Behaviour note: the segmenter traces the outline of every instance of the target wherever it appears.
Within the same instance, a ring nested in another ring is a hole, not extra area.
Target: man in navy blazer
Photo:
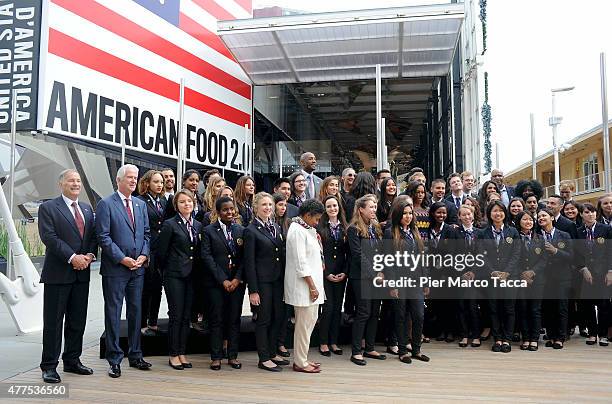
[[[39,235],[47,248],[40,281],[45,284],[44,295],[43,322],[43,349],[40,367],[42,371],[43,380],[48,383],[58,383],[62,381],[56,370],[61,349],[62,335],[62,327],[64,331],[64,351],[62,357],[65,372],[91,376],[93,370],[83,365],[80,360],[87,313],[90,273],[90,264],[96,258],[97,250],[94,217],[91,206],[78,200],[82,187],[80,175],[76,170],[68,169],[60,174],[59,183],[62,193],[59,197],[45,202],[39,207],[38,220]]]
[[[99,244],[101,248],[101,269],[103,292],[105,303],[105,325],[106,357],[110,365],[108,373],[110,377],[116,378],[121,376],[120,363],[125,355],[119,345],[121,313],[124,297],[126,301],[126,314],[128,322],[128,334],[129,348],[128,357],[130,366],[146,371],[152,365],[144,360],[140,344],[141,302],[145,271],[144,266],[150,253],[150,232],[146,205],[139,199],[131,196],[136,188],[138,176],[138,167],[127,163],[118,170],[116,179],[118,190],[98,203],[96,211],[96,226]]]

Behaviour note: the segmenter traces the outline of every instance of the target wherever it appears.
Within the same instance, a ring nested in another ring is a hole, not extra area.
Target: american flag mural
[[[245,145],[245,125],[251,128],[252,92],[250,81],[216,34],[216,20],[250,18],[252,14],[252,0],[46,0],[43,27],[43,46],[41,50],[39,124],[40,129],[97,142],[118,145],[124,135],[127,148],[167,156],[177,156],[178,129],[181,124],[185,134],[187,160],[236,171],[247,170],[247,149]],[[180,79],[185,82],[183,122],[179,122]]]

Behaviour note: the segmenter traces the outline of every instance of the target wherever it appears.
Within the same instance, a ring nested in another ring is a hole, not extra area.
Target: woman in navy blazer
[[[344,218],[339,197],[329,195],[322,200],[325,207],[325,212],[321,218],[318,231],[320,235],[323,249],[325,267],[324,276],[325,301],[319,323],[320,346],[319,351],[324,356],[330,356],[332,352],[338,356],[344,352],[337,346],[341,317],[341,312],[346,284],[348,269],[348,242],[346,234],[347,224]]]
[[[157,243],[164,219],[164,213],[167,201],[164,195],[164,181],[162,173],[156,170],[150,170],[143,175],[139,181],[138,188],[139,198],[143,201],[146,207],[149,220],[149,224],[151,236],[150,241],[151,250],[155,251],[157,247]],[[155,255],[152,254],[145,269],[145,276],[142,296],[141,319],[141,331],[144,336],[155,336],[159,331],[157,324],[158,317],[162,294],[162,281]]]
[[[157,255],[162,271],[169,312],[168,334],[169,350],[169,365],[176,370],[193,367],[185,356],[186,345],[190,330],[190,315],[193,296],[193,277],[194,267],[199,249],[201,224],[192,217],[193,208],[196,201],[194,194],[189,190],[183,189],[175,194],[172,202],[177,215],[167,220],[163,224],[158,243]]]
[[[244,227],[234,222],[236,211],[235,205],[232,199],[228,197],[220,197],[214,205],[219,219],[203,229],[202,233],[201,254],[204,265],[204,275],[208,298],[211,357],[212,362],[210,366],[211,370],[220,370],[223,356],[223,344],[224,330],[226,330],[228,363],[233,369],[241,369],[241,363],[237,361],[242,307],[245,290],[243,275]]]
[[[289,365],[288,361],[277,355],[277,339],[283,316],[283,301],[285,262],[285,244],[281,228],[273,221],[274,205],[273,197],[269,193],[259,192],[253,199],[253,219],[244,231],[245,247],[244,266],[249,292],[249,300],[252,306],[257,306],[256,333],[256,341],[259,359],[258,368],[270,371],[279,371],[283,369],[279,365]]]
[[[477,235],[480,245],[480,249],[484,254],[484,260],[485,264],[482,273],[490,283],[489,292],[489,304],[492,333],[494,340],[492,351],[507,353],[511,351],[511,344],[515,321],[515,288],[495,287],[491,278],[495,277],[501,280],[518,279],[518,265],[520,257],[520,238],[517,230],[508,224],[509,217],[507,209],[501,201],[497,200],[490,203],[486,209],[486,215],[489,226]]]

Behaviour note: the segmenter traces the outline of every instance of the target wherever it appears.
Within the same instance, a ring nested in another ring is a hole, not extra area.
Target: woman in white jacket
[[[322,244],[316,230],[319,221],[325,209],[321,202],[314,199],[308,199],[300,207],[298,217],[293,218],[287,234],[286,247],[286,260],[284,284],[284,297],[285,303],[294,306],[295,314],[294,347],[294,357],[293,370],[306,373],[320,373],[320,364],[307,361],[311,335],[317,320],[319,305],[324,303],[325,298],[324,294],[323,277],[324,265]]]

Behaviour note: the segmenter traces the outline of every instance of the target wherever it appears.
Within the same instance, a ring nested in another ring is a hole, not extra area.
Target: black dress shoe
[[[465,342],[460,342],[459,341],[458,346],[464,348],[468,346],[468,343],[467,342],[463,343]]]
[[[218,364],[211,364],[210,367],[211,370],[218,371],[221,369],[221,365],[220,363]]]
[[[606,337],[601,337],[599,341],[599,345],[603,347],[605,347],[609,346],[609,339]]]
[[[94,370],[90,368],[85,366],[79,361],[75,363],[68,365],[69,364],[64,364],[63,371],[66,373],[72,373],[82,375],[92,375]]]
[[[528,350],[534,352],[538,350],[539,348],[538,344],[534,345],[531,345],[530,343]]]
[[[553,341],[551,340],[549,340],[545,343],[545,347],[553,347]]]
[[[44,382],[49,383],[60,383],[61,379],[59,375],[56,370],[57,369],[50,369],[48,370],[43,370],[42,373],[42,377]]]
[[[234,369],[241,369],[242,367],[242,363],[238,362],[228,362],[229,365]]]
[[[431,359],[427,356],[419,352],[420,353],[413,353],[411,354],[411,358],[421,361],[425,362],[429,362],[430,360]]]
[[[134,361],[130,361],[129,364],[130,367],[136,368],[140,370],[149,370],[152,366],[151,364],[147,362],[142,358],[141,358]]]
[[[274,372],[278,372],[282,371],[282,368],[280,366],[268,367],[262,364],[264,363],[260,362],[258,364],[258,368],[265,370]]]
[[[188,362],[184,363],[182,363],[180,364],[184,367],[183,368],[187,369],[191,369],[193,367],[192,363]]]
[[[553,342],[553,348],[556,349],[563,349],[563,343],[559,342],[555,342],[554,344]]]
[[[351,356],[349,360],[357,365],[362,366],[364,366],[368,363],[363,359],[358,359],[353,356]]]
[[[169,366],[176,370],[183,370],[184,368],[185,367],[181,364],[177,365],[172,364],[172,363],[169,358],[168,362]]]
[[[290,364],[291,363],[287,360],[283,359],[281,360],[271,359],[272,362],[276,365],[281,366],[285,366]]]
[[[386,352],[392,355],[399,355],[399,349],[396,351],[394,351],[390,348],[392,347],[387,347],[386,350]]]
[[[511,352],[511,345],[507,343],[506,344],[502,344],[501,348],[501,352],[503,353],[507,353]]]
[[[108,372],[108,375],[112,378],[118,378],[121,376],[121,372],[120,365],[118,364],[114,365],[110,365]]]
[[[364,352],[363,356],[367,358],[380,360],[384,360],[386,359],[386,355],[382,354],[374,355],[367,352]]]
[[[492,352],[501,352],[502,346],[503,345],[499,344],[495,343],[496,344],[493,344],[492,348]]]
[[[278,355],[282,357],[290,357],[290,353],[287,351],[282,351],[279,349],[278,348],[277,353]]]
[[[399,358],[400,362],[408,364],[412,363],[412,361],[409,354],[403,354],[405,355],[400,355]]]
[[[322,356],[329,357],[331,356],[331,352],[330,350],[324,351],[321,350],[321,348],[319,348],[319,352]]]
[[[343,350],[339,348],[335,350],[332,350],[332,352],[336,355],[343,355]]]
[[[594,345],[598,342],[595,340],[587,340],[585,341],[586,345]]]

